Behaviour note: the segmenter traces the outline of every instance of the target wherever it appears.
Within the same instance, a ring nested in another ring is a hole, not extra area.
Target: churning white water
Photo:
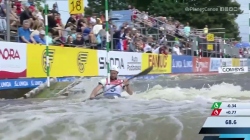
[[[238,102],[244,100],[250,100],[250,91],[241,91],[241,86],[235,86],[231,84],[223,83],[216,85],[210,85],[210,88],[203,88],[199,89],[191,88],[181,88],[177,87],[173,88],[163,87],[157,84],[153,86],[149,83],[147,91],[141,92],[136,92],[138,93],[125,99],[109,100],[95,100],[84,102],[80,102],[88,96],[91,89],[95,84],[97,80],[89,80],[89,83],[84,82],[79,86],[72,90],[79,90],[86,87],[86,93],[73,95],[66,99],[47,100],[43,101],[35,100],[22,100],[8,101],[0,107],[0,139],[3,140],[201,140],[203,136],[198,133],[205,120],[211,113],[210,107],[214,101],[234,101]],[[137,84],[134,84],[134,88],[136,89]],[[157,83],[156,79],[153,83]]]

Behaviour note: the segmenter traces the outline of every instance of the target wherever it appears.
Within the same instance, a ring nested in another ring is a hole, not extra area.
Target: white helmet
[[[114,65],[112,65],[110,69],[111,70],[119,72],[119,70],[118,66]]]

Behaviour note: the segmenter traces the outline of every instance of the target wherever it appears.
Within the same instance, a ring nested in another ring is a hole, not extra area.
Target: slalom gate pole
[[[107,80],[109,85],[110,83],[110,66],[109,53],[110,49],[109,44],[110,39],[109,34],[109,15],[108,11],[109,13],[108,6],[108,0],[105,0],[105,16],[106,32],[106,52],[107,50],[106,54],[106,58],[107,72]]]
[[[49,48],[48,39],[49,41],[48,34],[48,3],[47,5],[45,0],[45,27],[46,41],[46,67],[47,81],[47,87],[50,87],[50,63],[49,52]]]

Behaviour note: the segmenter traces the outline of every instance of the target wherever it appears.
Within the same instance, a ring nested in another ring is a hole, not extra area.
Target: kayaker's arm
[[[90,96],[90,98],[95,98],[98,93],[103,87],[103,85],[102,84],[98,84],[93,90]]]
[[[125,91],[130,95],[134,94],[133,93],[132,89],[131,89],[130,85],[125,85],[127,86],[124,86]]]
[[[133,94],[133,92],[130,86],[129,81],[130,80],[124,80],[123,86],[124,85],[123,87],[128,94],[131,95]]]

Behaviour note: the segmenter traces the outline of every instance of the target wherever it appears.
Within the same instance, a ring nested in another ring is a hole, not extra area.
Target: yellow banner
[[[97,51],[95,50],[86,49],[78,48],[70,48],[55,46],[49,46],[50,74],[51,77],[55,77],[76,76],[97,76],[98,74]],[[28,44],[27,47],[27,77],[46,77],[46,48],[44,45],[40,45]]]
[[[214,41],[214,34],[207,34],[206,39],[207,37],[207,41]]]
[[[207,50],[213,50],[213,44],[207,44]]]
[[[153,66],[153,70],[149,73],[152,74],[158,74],[171,73],[172,69],[171,67],[172,65],[172,56],[170,55],[164,55],[152,54],[144,53],[146,54],[142,54],[142,70],[143,70],[151,66]]]
[[[240,67],[240,59],[238,58],[232,58],[232,66],[235,67]]]
[[[84,13],[84,0],[68,0],[68,6],[69,14],[80,14]]]

